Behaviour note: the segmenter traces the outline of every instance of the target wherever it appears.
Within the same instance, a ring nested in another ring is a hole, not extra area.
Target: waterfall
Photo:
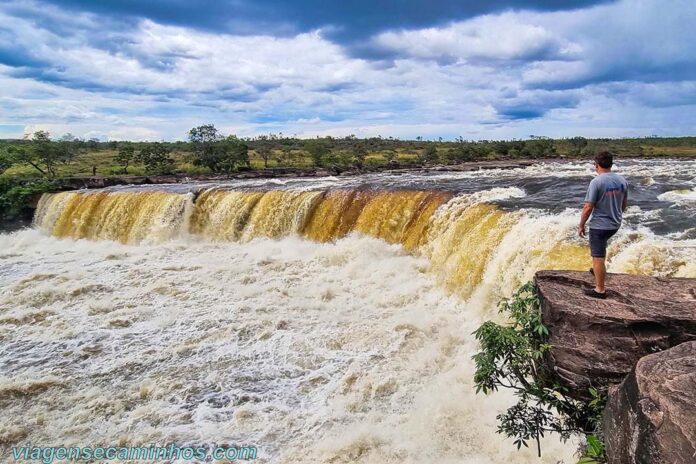
[[[39,202],[33,223],[44,231],[57,237],[100,239],[118,241],[122,243],[149,243],[169,240],[181,234],[187,222],[186,211],[191,199],[191,194],[178,194],[163,192],[144,192],[132,193],[99,191],[86,193],[66,192],[43,195]]]
[[[564,211],[552,186],[542,196],[518,180],[471,186],[458,178],[456,189],[475,187],[479,191],[454,194],[426,186],[447,184],[426,176],[414,182],[401,178],[398,189],[374,188],[379,183],[310,181],[272,190],[247,182],[242,189],[224,184],[191,193],[178,193],[195,186],[69,192],[43,195],[36,211],[34,228],[0,236],[0,336],[3,340],[0,363],[9,367],[0,384],[7,414],[17,426],[14,441],[70,446],[104,442],[146,446],[151,443],[257,443],[266,462],[354,462],[405,463],[428,462],[572,462],[576,444],[545,437],[541,461],[534,450],[519,450],[496,434],[497,415],[515,402],[509,391],[487,396],[475,393],[473,356],[480,348],[471,333],[485,320],[502,318],[495,306],[540,269],[589,269],[590,258],[586,240],[577,236],[578,209],[573,203],[576,191],[566,194]],[[650,202],[637,203],[626,211],[626,224],[609,244],[609,271],[696,278],[696,242],[690,221],[678,222],[690,209],[661,204],[658,216]],[[656,234],[650,226],[655,217],[674,222],[673,233]]]
[[[194,202],[192,194],[147,191],[135,192],[83,191],[46,194],[40,200],[34,221],[38,228],[57,237],[117,241],[128,244],[153,243],[189,236],[215,241],[247,241],[262,237],[278,238],[294,234],[316,242],[333,242],[353,233],[370,236],[403,246],[408,252],[429,258],[430,270],[444,288],[465,298],[486,294],[488,299],[509,293],[510,289],[529,279],[536,269],[585,269],[589,261],[585,243],[573,235],[576,218],[572,213],[553,215],[536,210],[505,211],[492,202],[502,196],[516,196],[519,189],[512,188],[457,195],[436,190],[397,190],[389,191],[342,189],[323,191],[274,190],[268,191],[234,191],[212,188],[200,193]],[[613,246],[617,271],[664,275],[692,275],[692,259],[671,241],[634,233],[617,238]],[[638,261],[650,252],[650,266]]]

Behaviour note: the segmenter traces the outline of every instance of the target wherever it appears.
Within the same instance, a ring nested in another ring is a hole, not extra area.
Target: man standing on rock
[[[586,195],[578,229],[579,237],[585,237],[585,226],[589,218],[589,241],[592,259],[592,267],[591,271],[595,277],[595,288],[583,288],[584,293],[589,296],[602,299],[606,298],[605,279],[607,270],[605,265],[607,242],[618,230],[622,222],[622,213],[627,208],[628,183],[624,177],[612,172],[613,156],[609,151],[601,151],[594,156],[594,166],[597,176],[591,181]]]

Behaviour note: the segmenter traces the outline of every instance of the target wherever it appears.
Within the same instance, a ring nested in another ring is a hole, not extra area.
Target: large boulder
[[[534,278],[541,299],[542,321],[549,329],[551,346],[548,361],[559,382],[569,390],[569,395],[578,399],[588,399],[588,388],[620,383],[641,357],[696,339],[696,279],[651,277],[609,273],[607,280],[607,299],[602,300],[584,296],[582,286],[594,286],[594,278],[589,272],[567,271],[539,271]]]
[[[696,464],[696,342],[687,342],[665,351],[643,357],[620,386],[614,386],[609,389],[608,402],[604,412],[603,427],[609,464]]]

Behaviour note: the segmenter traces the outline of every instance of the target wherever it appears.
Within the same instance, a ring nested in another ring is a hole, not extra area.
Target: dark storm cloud
[[[526,87],[534,89],[555,90],[566,90],[582,88],[589,86],[607,83],[634,82],[649,83],[691,81],[696,79],[696,56],[690,56],[684,55],[685,60],[677,60],[665,63],[657,64],[650,58],[638,55],[629,63],[623,63],[618,60],[610,63],[597,63],[595,67],[584,72],[558,79],[551,79],[538,82],[528,82]]]
[[[526,96],[507,98],[502,100],[494,106],[499,117],[504,120],[536,119],[544,116],[548,111],[558,108],[571,108],[576,106],[579,102],[579,98],[576,93],[570,92],[536,92]]]
[[[328,28],[327,36],[340,43],[352,43],[384,30],[420,28],[470,18],[478,15],[511,9],[523,9],[543,11],[569,10],[609,2],[605,0],[494,0],[467,1],[461,0],[384,0],[377,3],[371,0],[363,0],[328,2],[324,0],[203,0],[199,1],[183,0],[99,0],[46,0],[46,2],[65,8],[96,13],[112,17],[145,18],[161,23],[195,28],[209,31],[239,34],[258,34],[281,35],[298,33],[320,28]]]
[[[43,60],[32,57],[28,50],[15,47],[9,47],[5,45],[0,45],[0,64],[17,68],[25,67],[38,68],[48,65],[49,63]]]

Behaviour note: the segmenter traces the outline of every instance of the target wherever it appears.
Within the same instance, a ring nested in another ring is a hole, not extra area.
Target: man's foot
[[[601,299],[606,299],[606,292],[598,292],[593,288],[583,287],[583,293],[588,296],[591,297]]]

